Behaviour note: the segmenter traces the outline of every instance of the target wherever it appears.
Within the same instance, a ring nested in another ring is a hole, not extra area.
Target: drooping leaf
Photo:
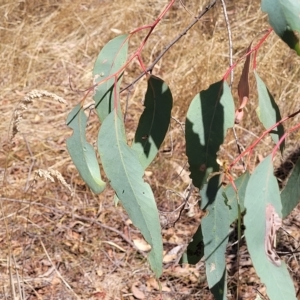
[[[187,154],[192,178],[194,186],[201,188],[210,173],[219,170],[219,166],[216,161],[219,148],[223,142],[228,128],[232,127],[234,123],[234,102],[228,84],[223,80],[213,84],[206,90],[202,91],[194,97],[190,105],[187,114],[185,134],[186,138],[186,154]]]
[[[204,246],[204,253],[206,268],[206,273],[208,284],[210,289],[216,285],[223,287],[224,285],[226,288],[226,284],[220,282],[224,275],[226,265],[225,256],[226,247],[228,239],[230,223],[229,216],[229,208],[225,203],[223,195],[224,189],[219,182],[219,176],[215,176],[209,180],[208,184],[205,184],[200,193],[201,195],[201,208],[206,210],[207,212],[206,216],[202,219],[201,223]],[[213,296],[218,299],[226,299],[226,292],[224,296],[224,289],[217,289],[217,294]]]
[[[251,58],[251,54],[248,54],[246,58],[242,72],[238,85],[238,93],[240,106],[243,102],[243,97],[245,97],[249,98],[249,78],[248,80],[249,75],[249,71]],[[247,54],[251,49],[252,41],[246,51]]]
[[[298,0],[262,0],[261,4],[261,8],[264,12],[268,13],[270,23],[273,28],[277,34],[290,48],[295,50],[299,56],[300,54],[300,50],[299,39],[294,31],[300,32],[300,24],[299,20],[300,10],[300,4]]]
[[[249,99],[249,81],[248,79],[249,75],[249,71],[251,58],[251,54],[249,54],[246,58],[238,86],[238,90],[239,102],[240,105],[235,114],[235,123],[238,125],[243,117],[244,112],[243,110],[247,103]],[[252,42],[251,42],[246,52],[247,54],[251,49]]]
[[[127,39],[128,35],[122,35],[113,39],[106,44],[103,48],[99,54],[95,63],[93,71],[94,83],[97,83],[104,80],[118,71],[123,66],[127,59],[128,47],[128,41]],[[95,90],[94,98],[96,111],[101,122],[105,119],[110,112],[114,109],[114,78],[111,78],[97,86]],[[115,91],[118,92],[121,82],[123,74],[119,74],[117,86]]]
[[[283,218],[286,218],[291,212],[299,203],[300,199],[300,158],[299,158],[292,172],[284,189],[281,193],[282,210],[282,214]]]
[[[238,197],[241,207],[243,202],[247,184],[249,179],[249,173],[247,172],[234,181],[238,191],[238,196],[233,187],[229,184],[225,189],[219,184],[218,177],[212,177],[207,184],[206,183],[200,193],[201,195],[201,208],[206,210],[207,212],[201,223],[204,247],[204,253],[206,265],[206,272],[208,283],[210,288],[215,287],[212,291],[214,293],[215,299],[226,299],[227,295],[226,291],[227,287],[225,282],[221,282],[225,279],[226,265],[225,254],[229,236],[230,226],[238,217]]]
[[[71,157],[73,162],[82,178],[95,194],[101,193],[105,188],[106,184],[102,181],[99,166],[94,148],[87,142],[85,134],[87,121],[87,118],[79,103],[69,114],[67,120],[67,125],[73,129],[73,134],[66,141],[68,151]]]
[[[244,220],[246,227],[245,234],[248,250],[252,260],[255,269],[262,282],[266,285],[268,295],[271,300],[294,299],[296,300],[293,282],[289,274],[285,263],[282,261],[280,266],[277,266],[270,261],[267,256],[265,246],[266,218],[266,208],[268,204],[271,204],[275,209],[280,218],[281,216],[281,203],[278,184],[273,172],[272,155],[268,155],[257,167],[251,176],[246,190],[245,201],[246,214]]]
[[[146,169],[156,156],[168,130],[170,122],[172,105],[172,95],[170,90],[166,83],[161,79],[152,75],[148,80],[148,86],[144,103],[145,108],[140,118],[134,141],[132,147],[138,154],[139,159],[144,169]]]
[[[139,228],[145,239],[152,247],[148,257],[151,267],[158,278],[162,272],[162,262],[163,250],[162,245],[161,230],[158,212],[152,191],[149,185],[143,181],[144,170],[135,151],[128,146],[124,137],[124,126],[122,118],[115,109],[103,122],[98,135],[98,147],[104,170],[110,181],[110,183],[128,214],[134,225]]]
[[[280,111],[273,97],[264,83],[255,70],[254,72],[257,84],[258,96],[259,103],[257,111],[257,114],[260,120],[266,129],[270,128],[273,125],[282,119],[281,118]],[[274,128],[271,132],[271,136],[274,142],[277,143],[284,133],[284,129],[282,123],[278,127]],[[281,151],[285,150],[284,149],[284,141],[280,147]]]

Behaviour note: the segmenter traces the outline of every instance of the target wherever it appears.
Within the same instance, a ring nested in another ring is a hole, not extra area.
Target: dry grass
[[[0,145],[1,208],[0,219],[0,299],[133,299],[134,285],[149,299],[160,299],[160,295],[144,257],[132,244],[132,240],[140,239],[140,235],[130,224],[122,208],[113,206],[113,192],[108,189],[97,197],[91,193],[81,180],[67,153],[65,140],[71,133],[65,124],[66,117],[71,108],[80,101],[84,93],[78,92],[92,85],[92,70],[95,59],[103,45],[118,34],[128,32],[137,27],[153,21],[167,1],[123,1],[91,0],[86,2],[77,0],[15,1],[4,0],[0,5],[0,30],[1,34],[0,69],[1,102]],[[163,57],[154,70],[154,74],[162,77],[170,85],[174,98],[173,117],[183,123],[189,103],[194,95],[222,77],[228,66],[228,46],[226,29],[220,5],[217,5]],[[258,53],[258,71],[279,103],[283,116],[298,109],[300,64],[295,55],[273,33]],[[182,203],[182,198],[177,194],[183,193],[188,185],[184,177],[177,174],[178,166],[186,167],[186,158],[184,152],[184,137],[179,123],[173,121],[164,148],[172,147],[172,153],[161,152],[149,170],[147,179],[153,188],[160,211],[172,211]],[[269,26],[259,8],[259,1],[227,1],[233,37],[235,59],[239,58],[253,39],[257,40]],[[166,265],[162,279],[163,299],[211,299],[205,280],[203,264],[181,268],[170,263]],[[161,50],[188,25],[205,1],[190,1],[185,4],[190,14],[177,2],[152,35],[143,53],[144,62],[149,65]],[[189,213],[185,212],[176,226],[163,230],[165,249],[169,250],[175,246],[188,243],[199,222],[201,214],[196,206],[191,205]],[[241,143],[247,146],[262,129],[254,115],[256,100],[253,92],[246,117],[237,131]],[[142,107],[141,102],[145,88],[145,80],[135,87],[130,100],[128,122],[128,137],[132,136]],[[256,283],[253,270],[248,267],[242,274],[243,299],[254,299],[257,286],[263,293],[263,288]],[[56,94],[66,100],[67,105],[45,96],[34,98],[27,102],[23,100],[28,93],[36,89],[42,89]],[[230,133],[221,153],[222,158],[231,159],[237,155],[232,135]],[[135,62],[127,71],[125,80],[128,84],[139,72]],[[98,129],[97,118],[91,115],[88,131],[92,139]],[[265,156],[272,147],[268,140],[257,149],[257,155]],[[144,34],[140,33],[132,39],[131,50],[135,49]],[[294,135],[289,148],[295,147],[297,134]],[[18,126],[13,129],[11,121],[18,118]],[[238,65],[235,75],[237,79],[242,69]],[[196,202],[198,194],[194,194],[190,202]],[[36,170],[42,170],[43,177],[39,178]],[[235,95],[238,80],[234,81]],[[175,215],[165,214],[170,220]],[[74,87],[70,87],[69,76]],[[12,131],[15,135],[12,141]]]

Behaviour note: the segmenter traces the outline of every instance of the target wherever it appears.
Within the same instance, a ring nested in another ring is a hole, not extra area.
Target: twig
[[[81,299],[79,297],[74,291],[71,287],[66,281],[58,270],[55,266],[55,265],[49,255],[44,245],[44,244],[40,238],[39,238],[41,245],[50,263],[54,269],[59,278],[60,278],[65,285],[72,293],[77,299]]]
[[[260,298],[261,297],[264,299],[268,299],[256,288],[253,289],[260,294]]]
[[[190,182],[190,183],[186,189],[187,192],[186,195],[183,195],[172,190],[167,190],[167,192],[171,192],[184,199],[183,203],[180,204],[177,208],[172,211],[172,215],[173,214],[179,210],[179,212],[178,216],[175,221],[172,221],[173,225],[172,224],[173,228],[179,220],[185,207],[188,202],[191,195],[194,189],[192,182]],[[165,213],[167,212],[162,212]]]
[[[229,55],[230,75],[230,81],[229,85],[231,89],[232,87],[234,75],[233,68],[231,68],[233,64],[233,47],[231,29],[229,21],[225,0],[221,0],[223,11],[225,21],[228,35],[229,51]],[[236,143],[238,149],[238,153],[241,154],[242,152],[242,150],[240,146],[236,132],[234,125],[233,128],[233,132]],[[244,170],[245,171],[246,171],[246,167],[243,159],[242,158],[242,163]]]
[[[9,267],[8,265],[9,269],[10,283],[11,294],[13,297],[13,299],[16,299],[15,286],[13,282],[12,267],[12,256],[11,249],[9,249],[10,252],[8,262],[9,260]]]
[[[125,105],[124,117],[123,120],[124,118],[124,122],[125,124],[126,120],[128,110],[129,98],[132,90],[130,88],[127,93],[127,95]]]
[[[181,122],[177,119],[175,117],[171,116],[171,120],[172,119],[177,123],[179,124],[182,130],[183,134],[185,134],[185,131],[184,126],[185,126],[183,122]]]
[[[300,113],[300,109],[293,113],[283,118],[275,124],[273,125],[264,132],[263,132],[261,136],[256,140],[245,150],[231,163],[229,168],[230,168],[234,165],[243,157],[248,153],[252,154],[251,153],[252,151],[261,140],[275,128],[277,127],[284,122],[294,117]],[[283,138],[282,137],[276,145],[272,152],[274,157],[275,152],[280,145],[282,141]],[[283,137],[285,138],[287,134],[298,128],[300,125],[296,125],[296,126],[289,130]]]
[[[229,50],[229,60],[230,68],[232,67],[233,63],[233,48],[231,30],[230,25],[227,12],[226,5],[224,0],[221,0],[222,5],[223,9],[223,12],[227,29],[228,34]],[[233,81],[233,69],[231,69],[230,72],[230,87],[232,87]]]
[[[236,123],[235,125],[234,123],[234,126],[232,128],[235,140],[238,150],[239,156],[242,152],[243,151],[239,142],[238,139],[235,128]],[[244,171],[246,171],[246,165],[244,161],[244,158],[243,157],[241,158],[242,164]]]
[[[300,128],[300,124],[297,124],[297,125],[291,128],[283,134],[283,135],[280,139],[275,146],[272,151],[272,156],[274,159],[275,154],[277,150],[284,141],[289,134],[294,131],[299,129]]]
[[[237,124],[235,124],[235,127],[239,129],[244,131],[255,138],[259,138],[260,137],[252,132],[253,131],[248,130],[245,128]],[[272,148],[270,144],[265,141],[262,140],[262,141],[267,147]]]
[[[24,293],[22,293],[22,291],[24,292],[24,289],[21,288],[20,278],[19,276],[16,260],[14,255],[12,254],[14,264],[16,273],[17,284],[18,284],[19,295],[21,299],[25,299]],[[10,283],[14,285],[14,282]]]
[[[256,68],[256,64],[255,57],[257,52],[260,47],[270,34],[273,30],[271,27],[264,36],[258,43],[258,44],[245,54],[241,57],[228,69],[223,77],[224,80],[226,80],[228,76],[231,72],[231,70],[235,68],[239,62],[249,55],[250,54],[254,52],[255,53],[253,61],[253,67],[254,71]]]
[[[32,170],[36,161],[36,160],[32,152],[29,144],[24,134],[23,133],[23,137],[28,151],[30,155],[31,161],[31,163],[29,169],[27,178],[26,183],[24,188],[24,192],[27,192],[29,188],[29,183],[31,175]]]
[[[183,204],[181,208],[177,219],[174,221],[173,226],[175,226],[175,225],[179,220],[184,209],[186,204],[188,201],[191,195],[194,188],[193,184],[191,183],[193,182],[191,182],[188,187],[189,190],[187,195],[186,196]]]
[[[230,72],[230,85],[229,83],[230,88],[232,88],[233,80],[233,74],[234,76],[232,65],[233,65],[232,42],[231,30],[229,21],[226,7],[225,0],[221,0],[223,11],[225,21],[227,29],[228,34],[229,52],[229,62],[231,71]],[[237,264],[239,267],[240,257],[240,245],[239,243],[241,238],[240,227],[240,217],[241,219],[239,204],[239,200],[238,203],[238,214],[239,212],[238,221],[238,233],[237,254]],[[235,139],[239,154],[239,156],[242,152],[234,126],[233,127],[233,131]],[[238,267],[237,274],[237,299],[239,299],[239,269]],[[242,162],[244,169],[245,172],[246,170],[244,161],[242,158]],[[238,193],[237,195],[237,200],[238,198]]]
[[[116,87],[116,82],[118,77],[133,59],[137,58],[143,71],[134,81],[121,90],[118,94],[123,92],[131,87],[146,74],[151,73],[154,67],[158,62],[170,48],[186,34],[206,13],[215,5],[217,0],[212,0],[202,11],[188,27],[168,45],[164,49],[158,56],[150,66],[146,69],[142,61],[141,56],[141,52],[145,46],[146,42],[156,26],[161,20],[166,13],[173,4],[175,0],[172,0],[158,17],[153,24],[143,26],[131,32],[129,38],[135,33],[146,28],[150,28],[149,32],[143,40],[141,44],[138,48],[130,57],[122,67],[116,72],[112,74],[100,81],[94,84],[88,91],[81,101],[81,105],[85,101],[89,94],[91,92],[99,85],[115,77],[114,87]],[[114,88],[114,105],[116,108],[116,102],[118,101],[118,97],[116,88]],[[125,40],[123,44],[124,46]]]
[[[172,41],[166,46],[154,61],[154,62],[131,83],[121,90],[120,93],[126,90],[131,87],[147,73],[152,71],[154,67],[158,62],[174,44],[180,40],[183,36],[187,34],[187,33],[203,16],[216,4],[216,0],[212,0],[200,13],[190,25]]]

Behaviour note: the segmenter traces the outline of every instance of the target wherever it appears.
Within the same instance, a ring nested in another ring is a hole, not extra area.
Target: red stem
[[[223,77],[224,82],[228,77],[230,73],[237,65],[240,61],[253,52],[257,52],[261,45],[266,39],[273,30],[271,27],[266,34],[264,36],[258,43],[258,44],[245,54],[240,58],[238,59],[236,63],[235,63],[228,69]],[[254,70],[256,67],[256,54],[254,60],[255,61],[255,65],[253,65]]]
[[[132,61],[136,56],[144,73],[147,73],[146,69],[144,65],[141,57],[141,53],[149,37],[157,25],[162,19],[171,7],[174,4],[175,0],[171,0],[170,2],[160,14],[156,20],[151,24],[149,25],[145,25],[132,31],[128,37],[124,40],[123,45],[119,48],[121,49],[127,40],[131,38],[133,34],[144,29],[150,28],[150,29],[146,36],[138,48],[125,63],[118,71],[114,73],[102,80],[95,84],[90,88],[89,89],[87,93],[81,101],[82,104],[86,98],[88,95],[93,89],[112,78],[115,78],[115,83],[113,84],[116,84],[118,80],[119,74],[121,74],[131,61]],[[114,103],[115,108],[117,104],[118,103]],[[114,89],[114,94],[115,92],[115,87]]]
[[[277,143],[272,151],[272,158],[274,158],[276,152],[287,136],[288,135],[292,132],[300,128],[300,123],[295,126],[289,129],[280,139]]]
[[[251,155],[251,153],[256,146],[262,139],[263,138],[275,128],[279,125],[287,120],[292,118],[298,114],[300,113],[300,110],[299,110],[282,119],[275,124],[273,125],[267,130],[244,151],[230,164],[229,169],[230,169],[243,157],[249,152]],[[275,147],[277,151],[277,149],[280,145],[281,142],[282,144],[282,137]],[[288,133],[292,131],[291,130],[295,130],[297,126],[299,126],[300,128],[300,124],[292,128]],[[273,149],[272,153],[275,153]]]

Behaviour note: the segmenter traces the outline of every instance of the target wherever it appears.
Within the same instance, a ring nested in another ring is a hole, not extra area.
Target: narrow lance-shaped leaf
[[[281,193],[282,211],[282,215],[285,219],[298,204],[300,200],[300,158],[298,158],[297,162],[292,172],[284,189]]]
[[[251,54],[248,54],[246,58],[243,69],[238,86],[238,90],[239,102],[240,105],[235,114],[235,124],[239,124],[243,117],[244,112],[243,110],[247,103],[249,99],[249,79],[248,81],[249,70],[251,58]],[[246,52],[247,54],[251,49],[252,42],[251,42]]]
[[[94,148],[87,142],[85,134],[86,126],[87,122],[87,118],[84,112],[81,108],[79,103],[69,114],[67,120],[67,125],[73,129],[73,134],[66,141],[68,151],[80,175],[85,182],[91,189],[95,194],[101,193],[105,188],[106,184],[102,181],[99,166]]]
[[[170,122],[173,100],[171,92],[166,83],[161,79],[155,76],[151,75],[148,80],[148,86],[145,97],[144,104],[145,108],[140,118],[134,141],[132,145],[132,149],[137,152],[138,157],[144,169],[147,168],[156,156],[161,145],[167,133]],[[118,198],[115,194],[114,202],[116,206],[118,202]]]
[[[299,56],[300,54],[300,50],[299,39],[294,30],[300,32],[300,24],[299,20],[300,10],[300,2],[297,0],[262,0],[261,5],[262,11],[268,13],[270,23],[273,28],[277,34],[290,48],[295,50]]]
[[[144,169],[146,169],[156,156],[168,130],[170,122],[172,105],[172,95],[170,90],[166,83],[161,79],[152,75],[148,80],[148,86],[144,103],[145,108],[140,118],[134,141],[132,147],[137,153],[140,161]]]
[[[104,121],[100,129],[98,137],[98,147],[104,170],[110,181],[110,183],[124,207],[133,223],[140,230],[147,242],[151,245],[152,249],[148,257],[151,266],[157,277],[161,276],[162,270],[162,260],[163,250],[162,245],[161,230],[158,211],[156,205],[152,191],[149,185],[143,181],[144,170],[135,151],[128,146],[124,137],[124,126],[122,116],[118,116],[116,108]]]
[[[223,142],[228,128],[232,127],[234,123],[234,104],[230,89],[228,85],[225,81],[222,80],[213,84],[206,90],[202,91],[194,97],[190,105],[187,114],[185,134],[186,138],[186,154],[187,154],[192,178],[194,186],[201,188],[210,173],[219,170],[219,166],[216,161],[219,148]]]
[[[266,129],[270,128],[273,125],[282,119],[281,118],[280,111],[273,97],[262,80],[259,76],[255,70],[254,72],[257,84],[258,96],[259,104],[256,112],[260,120]],[[271,134],[272,140],[273,138],[274,143],[277,143],[284,133],[284,129],[282,123],[280,125],[272,130]],[[285,150],[284,149],[284,143],[282,143],[280,147],[281,151]]]
[[[218,177],[213,177],[203,188],[200,193],[201,195],[201,208],[206,210],[208,212],[201,222],[204,247],[204,252],[206,267],[206,272],[208,283],[210,288],[217,287],[212,290],[216,299],[227,299],[225,276],[226,270],[226,265],[225,254],[229,236],[230,226],[238,217],[238,201],[236,193],[232,186],[230,184],[228,187],[224,188],[219,184]],[[242,209],[247,184],[249,179],[249,173],[247,172],[238,178],[235,182],[235,184],[238,190],[238,196]]]
[[[270,262],[270,249],[266,249],[266,243],[270,239],[267,228],[267,208],[271,206],[275,209],[279,217],[281,217],[281,203],[278,184],[273,172],[272,155],[268,155],[257,167],[251,176],[246,190],[245,201],[246,214],[244,218],[246,229],[245,234],[248,250],[252,260],[255,269],[262,282],[266,285],[268,297],[272,300],[278,300],[287,299],[291,300],[296,299],[293,282],[290,276],[285,263],[279,260],[277,264]],[[271,252],[275,251],[273,248]],[[271,231],[274,233],[274,229]]]
[[[99,54],[95,63],[93,71],[94,83],[100,82],[117,72],[123,66],[127,59],[128,47],[128,35],[121,35],[108,42],[103,48]],[[96,111],[101,122],[105,119],[110,112],[114,109],[113,93],[114,87],[114,76],[112,78],[102,83],[96,87],[94,97]],[[118,91],[122,80],[123,74],[119,74],[118,82],[116,89]]]
[[[226,262],[225,261],[225,252],[228,238],[230,223],[228,215],[229,207],[225,206],[223,194],[224,190],[219,181],[219,176],[215,176],[209,180],[208,184],[205,184],[200,193],[201,195],[201,208],[206,210],[207,212],[206,216],[202,219],[201,223],[204,246],[204,253],[206,268],[206,274],[209,287],[211,290],[216,284],[220,288],[212,290],[216,292],[215,299],[226,299],[227,290],[227,286],[223,280],[224,276]]]

